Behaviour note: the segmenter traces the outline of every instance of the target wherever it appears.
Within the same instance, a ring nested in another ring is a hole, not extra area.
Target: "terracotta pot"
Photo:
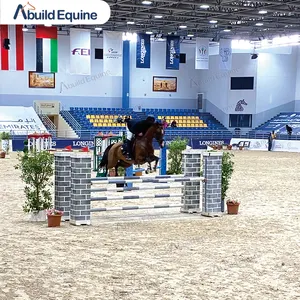
[[[138,172],[135,172],[135,176],[142,176],[142,171]]]
[[[213,150],[217,150],[217,146],[215,145],[212,146]]]
[[[239,146],[239,150],[243,150],[243,146]]]
[[[222,150],[222,145],[218,145],[217,148],[218,150]]]
[[[228,145],[227,148],[228,150],[232,150],[232,145]]]
[[[0,152],[0,158],[5,158],[6,157],[6,153],[4,152]]]
[[[115,177],[116,176],[115,171],[116,170],[112,169],[110,170],[109,171],[109,177]]]
[[[228,214],[234,215],[238,214],[239,207],[239,203],[227,203],[227,208]]]
[[[61,219],[61,215],[49,215],[47,216],[48,222],[48,227],[60,227]]]

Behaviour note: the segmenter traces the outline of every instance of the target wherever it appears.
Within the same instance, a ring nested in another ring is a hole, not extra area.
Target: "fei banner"
[[[178,36],[168,36],[167,38],[166,57],[166,69],[168,69],[179,70],[180,56],[180,37]]]
[[[103,69],[104,73],[109,71],[110,76],[122,76],[123,70],[123,33],[121,32],[105,31],[103,33]]]
[[[196,52],[195,69],[209,69],[209,39],[207,38],[197,38],[196,41]]]
[[[151,45],[150,39],[150,35],[148,34],[138,34],[137,38],[136,53],[136,68],[150,68]]]
[[[220,65],[220,70],[231,70],[232,66],[232,51],[231,40],[220,39],[219,49]]]
[[[69,72],[72,74],[89,75],[91,74],[91,35],[90,30],[73,28],[70,28],[70,68]]]

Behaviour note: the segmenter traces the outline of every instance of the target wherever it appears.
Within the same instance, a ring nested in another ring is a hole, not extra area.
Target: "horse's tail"
[[[112,144],[108,146],[104,152],[103,156],[99,165],[99,167],[104,167],[108,165],[108,154],[110,150],[114,144]]]

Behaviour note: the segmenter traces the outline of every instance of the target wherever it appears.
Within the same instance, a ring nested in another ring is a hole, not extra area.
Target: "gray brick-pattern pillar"
[[[181,209],[181,213],[201,213],[201,206],[200,199],[201,201],[200,190],[201,185],[199,181],[194,181],[192,182],[184,182],[183,195],[182,202],[183,206]],[[190,149],[182,152],[183,156],[183,174],[188,177],[200,177],[201,167],[201,155],[203,150]]]
[[[204,191],[202,215],[211,217],[218,216],[222,215],[221,202],[221,185],[222,175],[222,160],[223,152],[203,152],[203,162],[204,162],[203,166],[204,176],[206,179],[204,186]]]
[[[62,219],[64,221],[70,221],[71,193],[71,160],[70,153],[64,152],[54,152],[55,158],[55,190],[54,205],[55,209],[60,210],[64,212]]]
[[[75,225],[90,225],[91,221],[90,213],[91,203],[91,154],[83,153],[72,153],[71,156],[71,215],[70,224]]]

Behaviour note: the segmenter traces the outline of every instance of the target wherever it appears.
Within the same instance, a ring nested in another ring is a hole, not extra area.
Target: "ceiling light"
[[[182,26],[179,26],[179,28],[184,29],[188,27],[184,25],[180,25]]]
[[[96,27],[95,30],[97,31],[101,31],[103,29],[99,27]]]
[[[259,26],[263,26],[263,23],[257,23],[254,25]]]
[[[189,34],[186,36],[190,37],[194,37],[194,34]]]
[[[226,32],[230,32],[232,30],[228,29],[225,29],[222,31]]]
[[[265,10],[261,10],[257,13],[262,14],[267,14],[267,11]]]
[[[150,35],[154,33],[151,31],[148,31],[145,33]]]
[[[155,15],[154,18],[160,19],[164,16],[161,15]]]
[[[147,5],[149,5],[153,3],[150,1],[142,1],[142,4]]]
[[[22,29],[24,31],[28,31],[28,29],[26,25],[24,25]]]
[[[49,24],[46,24],[43,26],[47,27],[51,27],[53,25]]]
[[[208,9],[209,7],[209,5],[203,4],[205,5],[201,5],[200,8],[203,9]]]
[[[132,25],[136,23],[133,21],[129,21],[126,23]]]
[[[210,20],[209,23],[214,24],[215,24],[219,21],[215,20]]]

